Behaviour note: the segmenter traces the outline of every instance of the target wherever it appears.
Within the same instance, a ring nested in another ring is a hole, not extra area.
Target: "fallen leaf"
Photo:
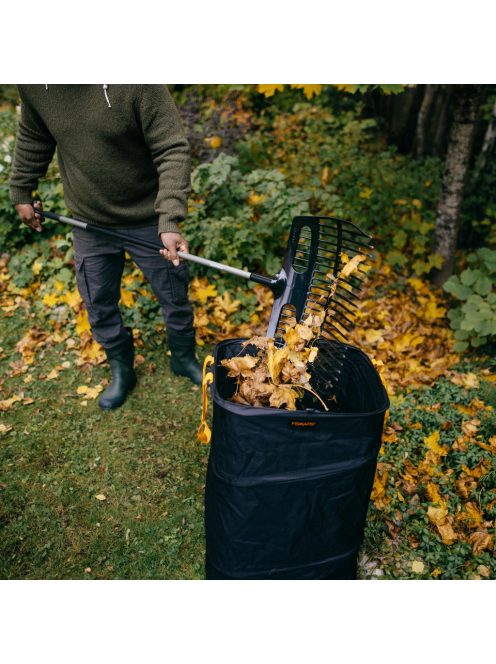
[[[419,561],[415,560],[417,561],[413,561],[411,567],[413,572],[417,574],[422,574],[424,571],[425,567],[423,561]]]
[[[429,449],[440,456],[447,456],[448,450],[444,447],[439,445],[440,435],[439,431],[434,431],[430,436],[424,437],[424,442]]]
[[[477,555],[481,552],[486,549],[491,550],[493,549],[493,537],[485,530],[478,530],[473,533],[469,536],[469,541],[472,546],[473,554]]]
[[[104,501],[106,500],[106,496],[103,494],[98,494],[94,497],[99,501]]]
[[[272,407],[280,407],[284,405],[288,410],[296,410],[296,401],[299,396],[298,392],[294,389],[288,386],[280,385],[275,388],[270,397],[269,402]]]
[[[450,379],[453,384],[465,387],[465,388],[476,389],[479,387],[479,381],[477,375],[474,373],[462,373],[452,372]]]
[[[244,356],[237,356],[230,359],[225,359],[221,361],[221,364],[229,370],[227,375],[230,377],[236,377],[240,376],[250,377],[252,369],[256,366],[259,361],[259,358],[255,356],[246,355]]]

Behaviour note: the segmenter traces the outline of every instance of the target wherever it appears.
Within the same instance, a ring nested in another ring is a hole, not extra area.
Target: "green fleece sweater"
[[[159,232],[178,231],[177,223],[185,218],[190,187],[190,149],[183,132],[177,109],[165,85],[20,85],[21,115],[10,181],[11,200],[15,204],[30,203],[39,179],[44,176],[56,149],[67,205],[78,217],[103,225],[128,227],[156,223],[158,218]]]

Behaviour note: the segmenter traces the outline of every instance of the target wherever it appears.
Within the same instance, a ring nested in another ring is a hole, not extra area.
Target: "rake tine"
[[[354,313],[349,311],[342,303],[338,302],[335,302],[331,304],[333,307],[337,306],[339,307],[348,313],[352,316],[354,316]],[[342,311],[336,311],[335,313],[345,318],[350,324],[354,324],[354,319],[351,319],[346,316]],[[318,300],[313,299],[309,295],[308,301],[317,303],[318,305]]]
[[[326,289],[316,285],[313,285],[312,288],[324,291],[327,295],[329,293],[329,289]],[[345,300],[349,305],[357,309],[358,305],[351,301],[345,298],[340,298]],[[348,312],[349,313],[353,315],[354,311],[347,309],[342,305]],[[334,297],[341,297],[340,293],[335,292]]]
[[[340,369],[343,365],[342,361],[342,356],[338,356],[334,354],[326,353],[321,353],[322,348],[319,348],[319,352],[311,368],[314,368],[318,371],[321,365],[325,364],[328,369],[340,371]],[[338,367],[333,366],[333,362],[338,364],[340,366]]]
[[[344,318],[349,325],[353,325],[353,321],[350,320],[340,312],[336,312],[335,311],[336,315],[331,317],[333,321],[334,320],[349,333],[353,330],[347,324],[343,323],[341,319]],[[312,301],[309,299],[310,304],[306,304],[305,310],[307,307],[312,309],[312,311],[316,311],[312,305]],[[325,320],[323,324],[325,326],[326,322]],[[326,315],[327,317],[327,312]]]
[[[332,284],[333,283],[329,280],[325,280],[318,277],[314,277],[311,282],[319,282],[327,285],[327,288],[323,290],[329,291]],[[342,281],[338,281],[336,290],[340,289],[345,292],[352,295],[352,296],[356,297],[356,294],[351,291],[344,288],[343,287],[343,283]],[[357,289],[357,287],[352,285],[353,284],[348,284],[353,290],[353,288]],[[343,282],[346,283],[348,282]]]
[[[332,321],[327,320],[323,322],[323,326],[324,330],[328,330],[332,328],[338,332],[343,338],[346,338],[345,335]],[[349,332],[350,330],[342,326],[345,330],[345,331]]]
[[[321,226],[327,229],[337,230],[337,227],[340,227],[342,232],[347,232],[352,233],[356,235],[360,235],[367,238],[372,239],[372,237],[357,226],[351,222],[347,220],[336,218],[326,219],[320,218]]]
[[[346,247],[343,243],[341,249],[346,249],[351,252],[362,255],[372,260],[372,255],[360,250],[359,251],[352,247]],[[335,245],[329,245],[335,247],[336,250],[328,250],[319,246],[317,254],[321,254],[328,253],[335,257],[338,249],[340,252],[340,248]],[[293,261],[297,258],[299,253],[305,255],[311,256],[312,252],[301,248],[297,248],[294,257]],[[322,242],[318,243],[322,245]]]
[[[363,285],[364,284],[366,280],[360,277],[359,277],[355,274],[351,274],[347,276],[343,281],[345,281],[353,279],[357,280],[359,283]]]
[[[355,238],[364,238],[363,235],[352,233],[348,236],[348,235],[339,234],[335,229],[327,230],[320,230],[320,236],[328,237],[333,239],[344,240],[357,245],[361,246],[365,244],[366,246],[370,246],[369,243],[362,240],[361,242],[354,239]],[[368,239],[373,239],[369,236],[365,236]]]
[[[327,311],[323,324],[324,329],[326,325],[330,324],[332,325],[331,321],[335,320],[342,328],[348,332],[352,331],[349,326],[341,322],[340,318],[332,317],[330,321],[327,318]],[[308,305],[304,308],[309,309],[316,313],[317,313],[317,310],[310,304],[306,304]],[[336,328],[333,324],[333,327],[339,331],[339,328]]]
[[[330,272],[329,270],[325,271],[317,267],[315,269],[314,267],[314,272],[322,275],[327,276]],[[329,281],[327,282],[332,283],[330,279],[327,280]],[[362,274],[366,275],[366,273],[364,271]],[[333,275],[333,276],[337,278],[337,275]],[[347,280],[350,277],[346,277]]]
[[[350,246],[346,246],[346,239],[342,242],[340,247],[336,244],[328,240],[324,240],[320,239],[319,242],[319,251],[326,251],[325,247],[321,247],[321,245],[328,245],[335,248],[339,250],[345,249],[356,254],[362,254],[368,258],[372,260],[372,255],[368,253],[361,248],[364,245],[358,245],[359,249]],[[371,247],[366,247],[367,249],[371,249]]]

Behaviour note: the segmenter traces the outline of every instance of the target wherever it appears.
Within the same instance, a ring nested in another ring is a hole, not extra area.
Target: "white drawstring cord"
[[[45,89],[48,90],[48,84],[45,84]]]
[[[108,107],[111,108],[111,105],[107,92],[108,85],[104,83],[103,88],[106,100],[108,104]]]

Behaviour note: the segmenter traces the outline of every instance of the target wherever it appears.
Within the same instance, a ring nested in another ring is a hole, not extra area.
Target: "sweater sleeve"
[[[165,85],[142,85],[140,90],[138,106],[139,117],[145,140],[151,152],[154,163],[157,169],[159,180],[158,192],[155,204],[155,210],[159,215],[159,232],[180,232],[177,224],[186,217],[191,172],[190,149],[189,144],[184,134],[179,114],[170,93]]]
[[[32,192],[37,188],[39,179],[45,175],[55,152],[56,143],[43,121],[36,111],[23,96],[21,91],[21,115],[17,135],[12,168],[9,182],[11,200],[14,205],[29,203],[32,201]]]

